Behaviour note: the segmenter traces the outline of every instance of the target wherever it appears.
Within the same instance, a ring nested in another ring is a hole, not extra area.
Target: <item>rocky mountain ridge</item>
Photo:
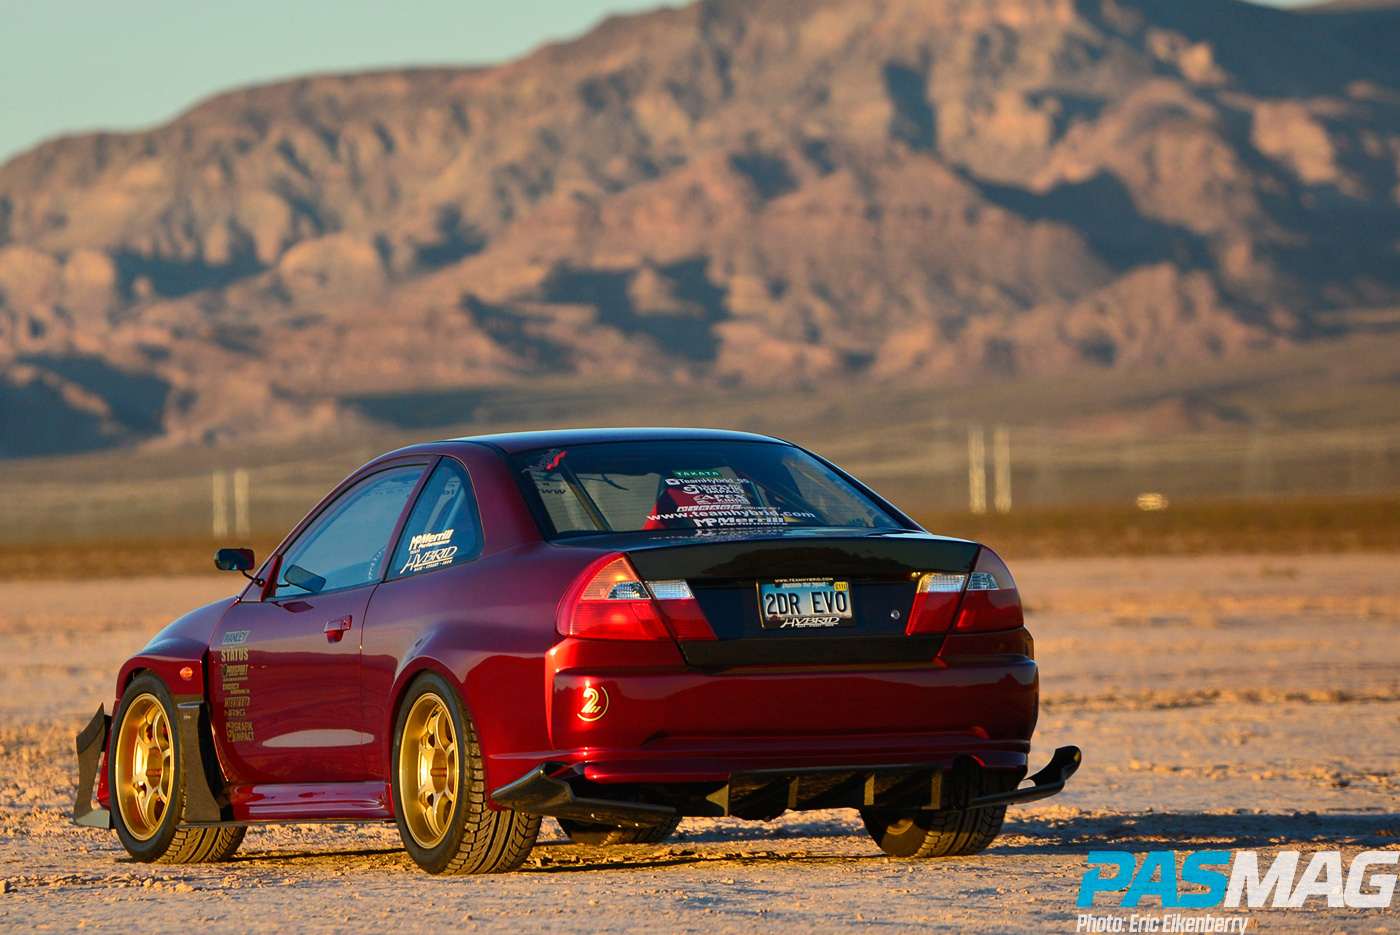
[[[832,389],[852,381],[924,385],[1093,369],[1172,365],[1290,345],[1336,333],[1335,308],[1400,306],[1400,55],[1400,12],[1392,5],[1338,5],[1291,13],[1227,0],[707,0],[686,7],[608,20],[588,35],[501,66],[314,77],[219,95],[155,131],[70,137],[46,143],[0,167],[0,455],[79,450],[151,438],[175,444],[344,430],[366,419],[357,399],[573,375],[585,380]]]

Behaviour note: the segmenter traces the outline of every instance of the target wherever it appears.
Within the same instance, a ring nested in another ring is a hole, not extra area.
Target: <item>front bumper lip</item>
[[[608,787],[587,781],[588,764],[542,763],[521,778],[492,791],[491,798],[498,806],[532,814],[627,826],[656,825],[682,814],[747,817],[793,809],[839,807],[944,810],[1027,803],[1058,794],[1082,762],[1082,752],[1075,746],[1057,748],[1049,764],[1030,778],[1030,785],[998,793],[967,798],[966,769],[981,770],[970,757],[961,757],[947,774],[951,782],[945,782],[945,770],[934,764],[871,764],[763,770],[731,773],[728,782],[707,794],[692,792],[687,803],[677,806],[596,796]]]

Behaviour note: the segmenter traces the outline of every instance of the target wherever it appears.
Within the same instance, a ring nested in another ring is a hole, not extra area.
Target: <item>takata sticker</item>
[[[239,630],[235,631],[227,631],[224,635],[221,644],[225,646],[242,644],[246,642],[250,632],[249,630]]]

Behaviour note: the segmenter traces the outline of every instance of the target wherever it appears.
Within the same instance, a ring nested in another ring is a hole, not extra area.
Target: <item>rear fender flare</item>
[[[489,754],[549,748],[546,722],[543,658],[474,646],[461,627],[444,627],[429,634],[416,643],[413,654],[402,661],[390,693],[392,704],[386,708],[388,723],[382,725],[382,761],[392,770],[393,735],[401,705],[414,679],[424,672],[433,671],[455,689],[475,729],[482,748],[489,789],[502,784]]]
[[[453,671],[439,659],[426,655],[417,655],[404,662],[391,690],[391,704],[387,707],[388,721],[382,728],[385,762],[390,763],[394,739],[393,735],[401,705],[415,679],[428,671],[441,677],[458,692],[459,697],[470,716],[471,707],[462,690],[462,682]]]
[[[393,759],[395,733],[402,705],[414,682],[424,673],[436,674],[455,690],[466,716],[474,727],[479,723],[472,705],[464,689],[463,682],[451,668],[439,659],[428,655],[417,655],[406,661],[395,682],[391,693],[392,703],[388,708],[389,720],[383,730],[383,760],[386,765],[386,786],[393,786],[393,771],[397,768]],[[487,789],[492,788],[488,778]],[[497,807],[488,800],[488,806]]]

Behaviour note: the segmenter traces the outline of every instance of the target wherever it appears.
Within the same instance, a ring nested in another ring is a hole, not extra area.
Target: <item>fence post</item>
[[[995,426],[993,438],[994,488],[994,505],[997,512],[1005,514],[1010,512],[1012,504],[1010,445],[1008,426]]]
[[[221,470],[214,470],[211,475],[212,489],[212,534],[214,538],[222,538],[227,536],[229,531],[228,518],[228,507],[226,493],[227,488],[225,472]]]
[[[248,471],[243,468],[237,468],[233,473],[235,527],[236,535],[241,537],[250,535],[249,504],[249,478]]]
[[[985,436],[983,428],[979,425],[969,426],[968,433],[969,497],[970,510],[974,514],[984,514],[987,510],[987,498]]]

